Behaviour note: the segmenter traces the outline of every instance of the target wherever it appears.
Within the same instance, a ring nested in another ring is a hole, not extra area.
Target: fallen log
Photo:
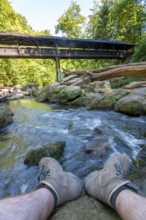
[[[126,76],[133,76],[142,77],[146,78],[146,64],[141,65],[137,64],[139,65],[131,65],[127,66],[129,65],[123,66],[122,67],[116,66],[118,67],[107,71],[101,72],[97,74],[93,73],[95,74],[90,75],[91,79],[91,81],[101,80],[105,80],[113,77]]]
[[[98,73],[106,72],[106,71],[115,69],[125,67],[141,66],[145,66],[146,64],[146,62],[141,62],[137,63],[132,63],[117,65],[109,66],[101,68],[100,68],[93,70],[85,70],[73,71],[71,72],[68,70],[63,69],[63,71],[65,74],[65,76],[72,75],[70,74],[81,75],[90,75]]]

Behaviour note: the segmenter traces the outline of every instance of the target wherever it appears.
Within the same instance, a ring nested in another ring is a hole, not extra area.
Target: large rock
[[[40,161],[43,157],[52,157],[56,159],[57,160],[61,157],[64,151],[65,143],[66,142],[57,142],[53,143],[47,144],[41,147],[41,148],[30,150],[26,155],[24,160],[24,164],[30,166],[34,165],[38,165]]]
[[[129,93],[128,91],[120,89],[116,89],[118,90],[114,90],[106,94],[97,104],[96,108],[99,109],[113,109],[116,103],[116,102]]]
[[[141,115],[146,114],[146,101],[144,97],[139,95],[128,95],[122,98],[116,103],[114,108],[115,108],[116,111],[126,114],[131,115],[137,116]]]
[[[50,84],[44,87],[40,90],[39,91],[37,94],[36,99],[36,100],[40,102],[47,101],[50,93],[52,90],[54,88],[60,85],[59,83],[56,83],[52,84],[50,86]]]
[[[89,83],[85,90],[86,93],[92,92],[97,93],[107,93],[111,91],[111,86],[109,81],[94,81],[96,82]]]
[[[65,86],[67,87],[63,87],[65,88],[61,90],[59,94],[60,100],[61,103],[65,103],[69,101],[71,101],[75,99],[80,96],[81,96],[82,92],[81,88],[77,86]]]
[[[66,86],[67,85],[60,85],[56,87],[55,87],[51,90],[49,95],[48,98],[49,102],[60,103],[61,101],[60,93],[62,89],[63,90]]]
[[[74,200],[63,205],[57,208],[52,214],[49,218],[51,220],[84,220],[90,220],[88,219],[95,220],[119,220],[121,219],[115,211],[92,197],[91,197],[86,194],[82,194],[78,199]]]
[[[0,128],[1,128],[12,123],[13,121],[13,117],[14,115],[12,111],[6,108],[1,107],[0,110]]]

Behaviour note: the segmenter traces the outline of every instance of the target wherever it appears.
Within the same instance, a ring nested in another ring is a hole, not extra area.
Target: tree
[[[92,13],[89,20],[89,32],[91,32],[91,34],[92,38],[97,39],[113,40],[120,41],[124,41],[136,43],[139,42],[142,33],[145,27],[146,17],[146,13],[145,11],[146,7],[144,3],[144,1],[136,0],[101,0],[101,4],[99,5],[95,0],[94,3],[94,8],[90,11],[92,11]]]
[[[83,31],[85,23],[85,17],[79,12],[81,11],[80,6],[73,1],[71,1],[71,5],[63,15],[58,19],[58,23],[55,28],[56,30],[56,34],[60,32],[61,31],[64,36],[65,33],[65,36],[70,37],[72,37],[79,38],[83,36]]]
[[[89,23],[88,32],[90,32],[92,38],[95,39],[109,40],[112,39],[113,28],[110,14],[111,4],[112,6],[112,1],[106,0],[101,0],[100,5],[98,2],[94,1],[94,5],[92,9],[91,8],[92,13],[93,14],[88,17],[90,18]]]
[[[144,26],[144,24],[146,20],[145,7],[142,3],[142,1],[132,0],[125,0],[119,1],[121,0],[115,0],[115,4],[111,11],[111,16],[113,21],[114,29],[114,39],[120,41],[124,41],[136,43],[139,42]]]

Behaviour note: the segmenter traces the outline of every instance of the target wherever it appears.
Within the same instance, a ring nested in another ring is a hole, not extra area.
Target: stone
[[[146,114],[145,108],[143,107],[143,103],[145,103],[145,98],[142,96],[134,94],[130,94],[128,95],[127,95],[122,98],[115,104],[114,109],[119,112],[130,115],[139,116],[143,114]]]
[[[12,111],[7,108],[3,107],[0,107],[0,128],[4,127],[12,123],[13,121],[13,117],[14,115]]]
[[[58,82],[53,84],[50,85],[50,84],[44,87],[40,90],[38,92],[36,96],[36,101],[43,102],[43,101],[47,101],[50,93],[52,89],[60,85]]]
[[[21,90],[24,91],[25,91],[25,96],[26,94],[31,96],[35,96],[38,90],[38,87],[33,83],[29,83],[27,84],[24,86],[23,86]]]
[[[24,160],[24,164],[28,166],[38,165],[40,161],[43,157],[52,157],[56,159],[57,160],[61,157],[64,151],[65,143],[66,142],[54,142],[56,143],[51,143],[43,145],[41,148],[30,150],[26,155]]]
[[[111,91],[111,87],[110,82],[106,80],[107,81],[97,81],[90,83],[89,84],[86,88],[85,91],[87,93],[91,92],[98,93],[107,93]]]
[[[133,89],[142,87],[146,87],[146,81],[135,81],[137,82],[132,82],[122,87],[128,89]]]
[[[67,86],[65,85],[60,85],[58,86],[53,88],[50,93],[48,97],[49,102],[52,102],[57,103],[61,102],[60,94],[61,90],[62,90]]]
[[[62,103],[65,103],[69,101],[71,101],[75,99],[80,96],[81,96],[82,92],[81,88],[77,86],[66,86],[65,88],[61,90],[59,95],[60,99],[61,104]]]
[[[136,162],[139,168],[140,167],[146,166],[146,143],[142,148],[140,152],[138,154],[136,158]]]
[[[103,139],[94,139],[90,141],[85,144],[84,148],[84,152],[87,154],[93,154],[95,156],[99,157],[103,156],[107,156],[107,153],[108,155],[110,149],[107,143],[107,140]]]
[[[102,203],[96,199],[84,193],[82,193],[82,195],[78,198],[77,199],[66,203],[59,207],[57,207],[49,218],[51,220],[84,220],[90,220],[88,219],[95,220],[119,220],[121,219],[115,211]]]
[[[66,83],[71,80],[75,78],[78,78],[78,75],[72,74],[64,78],[61,82],[61,84],[65,84],[68,85]]]
[[[128,91],[120,89],[116,89],[118,90],[113,90],[105,95],[97,104],[97,108],[100,109],[113,109],[117,101],[123,97],[128,94]]]
[[[86,85],[90,83],[90,79],[87,75],[86,77],[82,77],[74,78],[64,83],[60,83],[63,84],[64,84],[68,86],[72,85],[73,86],[80,86],[81,88],[85,88],[83,87],[88,86]]]

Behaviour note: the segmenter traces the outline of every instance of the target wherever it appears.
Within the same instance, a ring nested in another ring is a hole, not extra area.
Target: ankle
[[[41,190],[42,188],[43,192],[45,190],[48,195],[49,193],[48,197],[49,195],[50,197],[50,193],[53,201],[53,206],[56,207],[57,201],[58,200],[56,194],[52,189],[52,187],[51,189],[48,185],[41,183],[36,190]]]

